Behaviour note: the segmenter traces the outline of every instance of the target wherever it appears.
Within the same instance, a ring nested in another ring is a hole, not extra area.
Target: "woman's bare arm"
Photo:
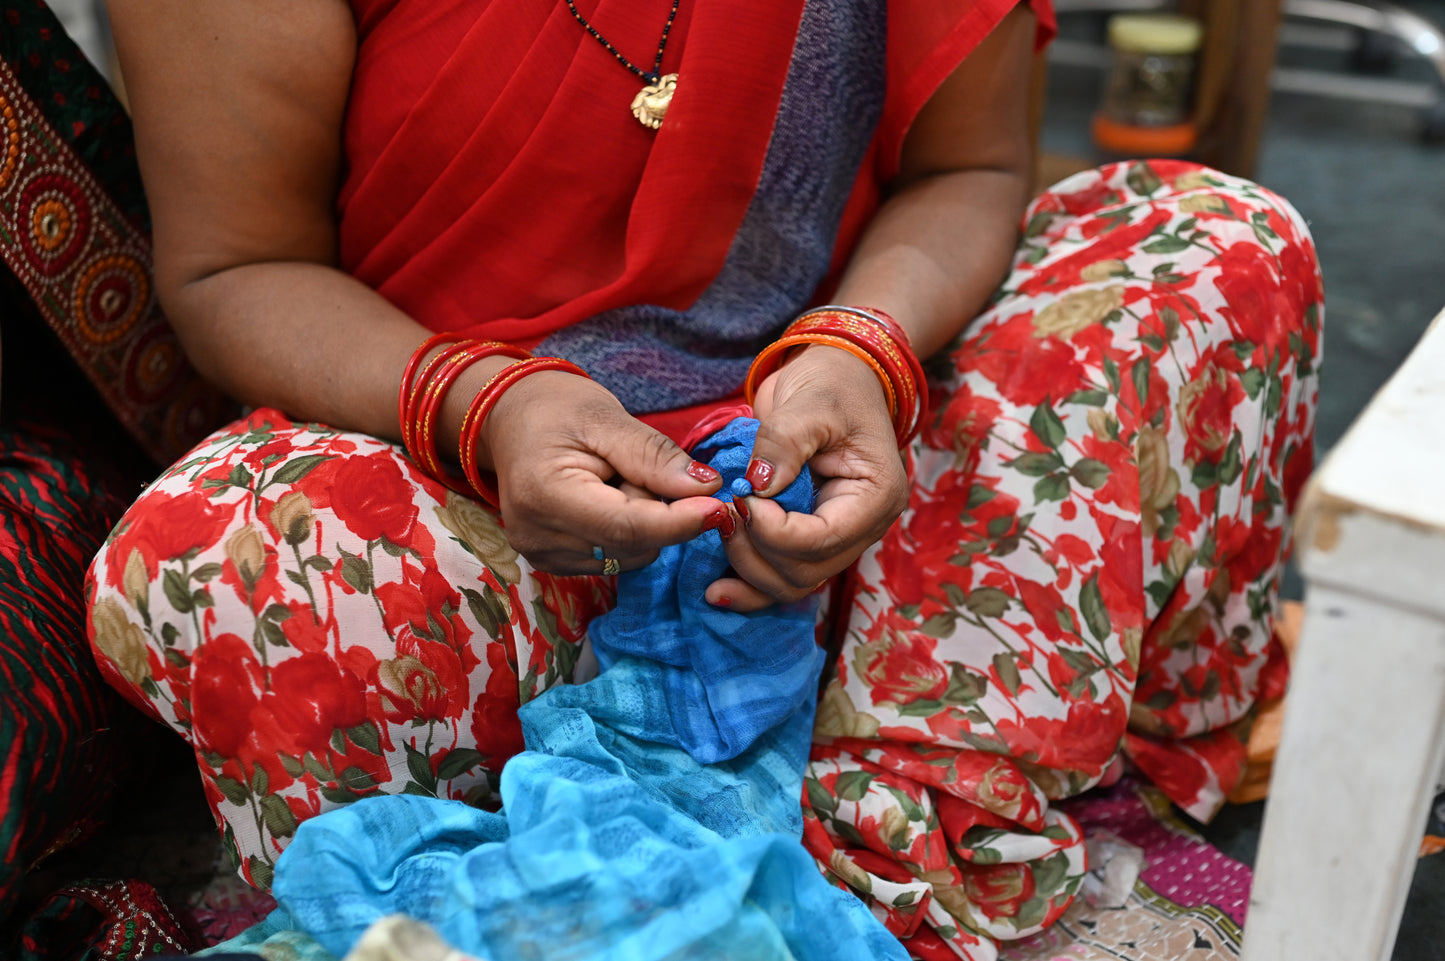
[[[978,314],[1007,271],[1017,240],[1017,223],[1027,197],[1031,164],[1027,109],[1036,23],[1031,11],[1022,6],[1010,14],[952,74],[921,111],[904,143],[900,175],[853,256],[835,299],[880,308],[897,317],[922,357],[938,351]],[[869,367],[843,351],[820,345],[796,353],[759,390],[757,406],[762,423],[753,456],[773,466],[773,480],[762,489],[768,496],[783,488],[805,463],[828,479],[820,491],[815,515],[790,514],[761,496],[746,499],[752,519],[727,546],[737,577],[722,578],[707,589],[708,601],[748,611],[802,595],[849,564],[881,536],[906,505],[907,489],[882,391]]]
[[[112,0],[108,6],[132,105],[139,155],[154,223],[156,280],[159,296],[189,355],[204,375],[246,403],[279,406],[292,415],[388,437],[399,436],[393,391],[410,353],[427,332],[380,297],[336,268],[336,229],[333,208],[340,162],[342,121],[354,58],[355,36],[351,12],[343,0]]]
[[[399,437],[396,399],[403,368],[428,331],[338,268],[334,204],[341,161],[343,120],[357,45],[352,15],[345,0],[110,0],[110,12],[133,110],[141,168],[154,218],[157,292],[188,353],[203,374],[245,402],[279,407],[292,416],[390,438]],[[693,537],[717,504],[704,496],[718,485],[688,474],[689,458],[673,444],[633,418],[602,387],[581,378],[545,371],[509,389],[488,419],[480,460],[498,470],[509,534],[518,550],[544,570],[595,574],[594,543],[632,568],[648,561],[659,546]],[[505,361],[488,358],[468,370],[448,394],[439,422],[440,448],[453,450],[470,397]],[[604,482],[615,474],[670,501],[629,497]]]
[[[1028,108],[1036,19],[1022,4],[955,70],[920,112],[904,143],[901,169],[890,196],[865,234],[837,294],[839,302],[874,305],[891,313],[909,330],[920,357],[940,349],[979,312],[1005,275],[1016,246],[1018,221],[1029,195],[1031,166]]]

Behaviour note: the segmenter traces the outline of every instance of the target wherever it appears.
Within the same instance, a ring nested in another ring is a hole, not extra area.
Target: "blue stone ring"
[[[614,558],[606,557],[602,547],[595,545],[592,549],[592,555],[594,559],[600,561],[603,565],[601,573],[605,576],[613,576],[620,573],[620,562]]]

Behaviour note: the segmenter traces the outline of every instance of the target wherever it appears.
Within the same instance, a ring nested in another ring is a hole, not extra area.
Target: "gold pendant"
[[[632,112],[639,122],[651,129],[658,129],[662,124],[676,89],[678,74],[672,73],[661,77],[657,83],[645,86],[634,99],[631,106]]]

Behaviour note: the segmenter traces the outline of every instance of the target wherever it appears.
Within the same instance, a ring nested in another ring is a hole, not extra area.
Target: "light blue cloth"
[[[729,567],[719,532],[714,531],[681,545],[665,548],[653,565],[619,576],[617,606],[588,627],[594,650],[604,671],[628,654],[651,661],[666,717],[646,717],[644,727],[628,729],[651,740],[682,747],[703,764],[737,757],[762,733],[785,721],[816,687],[825,656],[813,639],[816,604],[803,602],[748,615],[716,608],[703,601],[703,591]],[[737,418],[693,451],[694,458],[714,466],[728,481],[744,477],[758,423],[750,418]],[[806,471],[776,499],[787,509],[800,512],[812,510],[812,482]],[[734,496],[727,482],[717,498],[730,502]]]
[[[305,821],[277,864],[273,892],[282,907],[261,925],[222,947],[235,950],[284,941],[298,961],[320,961],[347,953],[371,922],[398,912],[431,924],[450,945],[488,961],[662,961],[666,959],[737,959],[741,961],[903,961],[908,955],[860,900],[828,884],[801,845],[800,799],[822,659],[812,643],[815,605],[807,602],[756,616],[703,611],[702,589],[728,566],[715,531],[671,553],[619,585],[622,626],[602,627],[609,640],[604,673],[585,685],[556,687],[521,708],[527,751],[507,763],[500,781],[504,815],[478,811],[456,802],[410,796],[374,797]],[[701,452],[730,482],[744,470],[757,422],[739,419],[709,441]],[[683,746],[726,744],[736,756],[708,764],[695,759]],[[651,609],[661,660],[647,659],[641,611]],[[792,509],[808,509],[812,482],[804,476],[784,497]],[[732,672],[791,701],[758,703]],[[751,711],[773,721],[759,724],[739,715]]]

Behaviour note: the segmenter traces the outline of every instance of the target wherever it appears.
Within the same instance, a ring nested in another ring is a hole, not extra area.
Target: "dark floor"
[[[1290,199],[1311,225],[1323,268],[1327,292],[1325,360],[1317,436],[1322,457],[1412,348],[1431,319],[1445,307],[1445,146],[1428,147],[1420,141],[1420,113],[1404,107],[1358,103],[1294,94],[1275,94],[1256,179]],[[1093,69],[1052,65],[1050,95],[1043,141],[1045,150],[1077,156],[1092,156],[1086,125],[1098,102],[1101,74]],[[1395,961],[1437,961],[1445,956],[1445,854],[1420,861],[1394,955]],[[1228,808],[1205,832],[1227,854],[1250,863],[1254,858],[1264,804]],[[1288,45],[1281,50],[1281,64],[1349,71],[1349,54]],[[1101,33],[1098,21],[1069,17],[1062,25],[1065,36],[1090,41]],[[1445,0],[1417,0],[1402,4],[1445,25]],[[1412,80],[1430,77],[1422,62],[1399,61],[1392,75]],[[1298,597],[1302,586],[1292,571],[1285,593]],[[1330,785],[1321,785],[1321,803],[1328,803]]]

